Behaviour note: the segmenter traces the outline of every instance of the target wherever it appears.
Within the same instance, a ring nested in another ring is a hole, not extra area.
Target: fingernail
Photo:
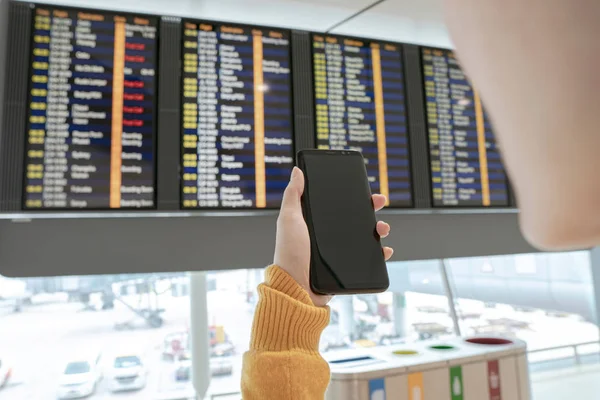
[[[294,180],[298,175],[298,173],[299,169],[297,167],[293,167],[292,173],[291,174],[290,181]]]

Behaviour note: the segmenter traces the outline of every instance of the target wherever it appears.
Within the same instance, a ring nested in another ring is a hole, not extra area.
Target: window
[[[0,349],[0,357],[14,360],[14,380],[20,384],[2,389],[10,399],[36,399],[39,393],[54,393],[68,361],[74,364],[68,371],[77,370],[76,360],[69,360],[69,356],[93,347],[107,356],[97,365],[100,371],[106,373],[112,368],[124,368],[143,359],[148,382],[160,382],[159,386],[147,384],[134,393],[135,398],[146,399],[170,393],[193,394],[190,353],[190,316],[189,277],[185,274],[147,274],[43,278],[19,280],[27,291],[26,305],[17,313],[11,307],[0,309],[0,343],[15,343],[8,348]],[[383,294],[337,297],[331,302],[332,316],[330,324],[322,335],[321,348],[323,352],[433,338],[440,338],[454,334],[447,299],[443,289],[439,261],[390,263],[391,286],[389,291]],[[256,286],[263,281],[264,269],[209,272],[206,277],[210,348],[210,394],[239,398],[243,353],[248,349],[254,310],[258,299]],[[119,395],[112,393],[107,379],[97,384],[96,395],[109,399]],[[49,328],[43,330],[35,328],[40,324]]]
[[[522,255],[514,255],[515,265],[515,270],[517,274],[526,275],[531,275],[536,274],[537,268],[536,261],[537,263],[536,255],[532,254],[526,254]]]
[[[165,397],[170,393],[180,392],[182,385],[177,376],[177,367],[185,362],[183,352],[180,359],[174,359],[169,339],[188,332],[190,324],[190,304],[189,291],[189,279],[186,273],[171,274],[115,275],[62,277],[10,280],[11,298],[22,299],[20,310],[15,310],[12,304],[8,307],[0,307],[0,343],[11,345],[0,346],[0,360],[12,369],[12,375],[6,386],[0,389],[0,399],[23,400],[39,400],[72,390],[81,380],[78,375],[91,373],[95,376],[105,376],[96,384],[94,398],[116,399],[124,397],[144,400]],[[144,378],[131,384],[140,388],[126,394],[112,393],[116,386],[115,376],[122,380],[133,374],[128,368],[144,367]],[[93,390],[93,378],[87,389]]]
[[[68,364],[67,365],[64,372],[65,375],[81,374],[90,372],[90,364],[87,362],[72,362]]]
[[[487,257],[389,263],[390,287],[387,292],[375,295],[337,296],[330,304],[332,310],[330,323],[323,333],[320,347],[322,352],[383,346],[429,339],[441,341],[456,334],[451,310],[455,309],[462,335],[502,335],[520,338],[529,343],[529,358],[533,371],[553,368],[573,361],[574,344],[597,342],[577,347],[580,362],[599,362],[598,328],[593,323],[596,313],[588,252]],[[157,274],[66,277],[11,280],[14,295],[22,306],[18,310],[12,306],[0,308],[0,343],[11,343],[0,349],[0,359],[12,368],[12,383],[2,389],[0,397],[14,399],[36,399],[58,390],[63,376],[91,372],[109,376],[117,369],[139,365],[143,367],[146,378],[137,390],[125,396],[134,399],[149,399],[177,395],[193,397],[191,362],[190,283],[189,274]],[[224,399],[239,399],[243,353],[248,349],[254,311],[258,298],[256,287],[263,279],[264,269],[207,272],[206,280],[211,383],[208,394]],[[111,378],[98,381],[95,396],[107,399],[121,398],[111,390]],[[97,351],[89,359],[92,364],[98,353],[104,354],[96,367],[77,354],[89,354],[90,350]],[[449,302],[444,270],[455,302]],[[557,346],[568,346],[557,350],[543,350]]]
[[[454,334],[452,321],[449,315],[448,301],[444,291],[440,270],[440,261],[434,261],[389,263],[390,289],[385,293],[374,295],[336,296],[330,303],[331,311],[330,323],[321,336],[320,349],[322,353],[332,352],[340,349],[365,348],[431,338],[443,338]],[[207,277],[207,282],[211,282],[207,294],[212,354],[210,359],[211,379],[209,393],[224,399],[230,398],[239,400],[242,362],[243,353],[248,349],[254,311],[258,300],[256,286],[263,281],[264,269],[212,272]]]
[[[532,371],[556,368],[575,362],[575,346],[600,340],[598,328],[595,324],[594,290],[592,282],[589,252],[570,252],[572,253],[534,254],[453,259],[447,261],[448,269],[462,335],[498,335],[518,338],[527,342]],[[594,343],[578,347],[577,352],[581,362],[598,362],[599,344]],[[490,272],[483,273],[485,263],[492,266]]]
[[[209,393],[213,395],[235,394],[240,392],[242,360],[243,355],[248,349],[254,312],[258,299],[257,286],[264,280],[264,269],[250,269],[248,270],[222,271],[209,273],[207,277],[207,295],[209,330],[211,356],[209,363],[211,378]],[[238,393],[237,400],[241,397]]]
[[[141,365],[141,361],[138,357],[134,356],[129,356],[125,357],[118,357],[115,359],[114,366],[116,368],[130,368],[134,367],[139,366]]]

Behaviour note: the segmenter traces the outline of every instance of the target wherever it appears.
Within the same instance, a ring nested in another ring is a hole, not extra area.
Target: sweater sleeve
[[[320,335],[328,324],[330,313],[329,307],[318,307],[314,306],[307,292],[290,276],[277,266],[271,266],[266,271],[266,281],[258,287],[259,299],[254,318],[249,351],[244,354],[241,386],[244,400],[270,400],[323,399],[330,379],[330,372],[328,364],[318,353]]]

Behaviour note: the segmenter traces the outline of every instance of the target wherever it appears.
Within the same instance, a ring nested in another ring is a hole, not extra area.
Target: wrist
[[[309,293],[300,286],[289,274],[279,267],[270,266],[265,273],[265,283],[258,286],[260,297],[255,314],[255,319],[252,331],[251,349],[267,351],[286,351],[295,350],[307,352],[318,352],[320,335],[329,322],[330,311],[328,307],[315,307]]]
[[[310,286],[308,271],[298,273],[297,270],[289,271],[284,267],[280,267],[276,265],[272,265],[266,272],[266,279],[269,281],[268,286],[273,287],[277,290],[286,292],[287,287],[278,287],[288,280],[285,277],[292,279],[297,285],[291,285],[300,287],[303,292],[307,294],[310,300],[310,304],[319,307],[323,307],[328,304],[332,297],[327,295],[320,295],[313,292]],[[303,295],[293,295],[292,297],[296,296],[295,298],[300,301],[307,302],[307,297]]]
[[[304,280],[294,276],[283,268],[277,265],[270,265],[265,271],[265,280],[264,284],[270,288],[285,294],[293,299],[308,305],[315,305],[312,301],[308,287],[308,281],[304,282]]]

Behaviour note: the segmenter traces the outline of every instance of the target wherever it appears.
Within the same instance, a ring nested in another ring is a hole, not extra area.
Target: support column
[[[354,317],[353,300],[352,296],[341,296],[337,299],[340,305],[339,312],[339,331],[341,339],[348,338],[351,340],[354,340],[356,333],[356,326],[354,321]]]
[[[210,385],[210,370],[209,363],[210,353],[209,340],[208,317],[206,289],[206,272],[194,272],[189,274],[190,282],[190,335],[192,363],[192,382],[198,399],[203,399]]]
[[[591,276],[592,280],[594,297],[591,299],[594,312],[594,323],[598,326],[600,326],[600,247],[595,247],[589,251],[590,262]]]
[[[406,296],[404,292],[400,293],[393,293],[393,320],[395,336],[400,337],[408,337],[408,324],[406,312]]]
[[[456,310],[454,298],[454,294],[450,282],[448,271],[448,264],[446,260],[442,259],[440,262],[440,272],[442,279],[446,296],[448,300],[449,312],[453,323],[454,331],[455,335],[461,336],[461,331],[459,321]]]

